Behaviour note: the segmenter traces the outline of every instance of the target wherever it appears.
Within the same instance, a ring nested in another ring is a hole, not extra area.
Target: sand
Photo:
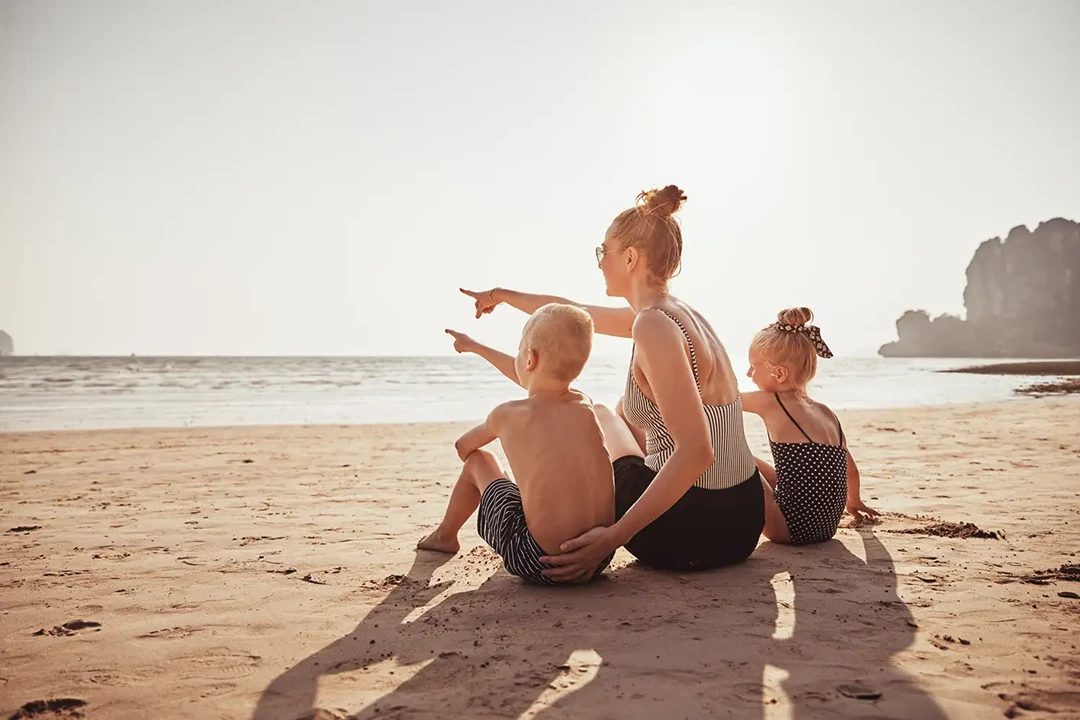
[[[843,528],[830,544],[794,549],[763,542],[748,563],[697,575],[661,573],[639,566],[622,550],[604,579],[581,588],[530,588],[505,573],[469,525],[456,558],[413,553],[415,541],[439,519],[458,468],[451,443],[463,426],[444,425],[147,430],[0,435],[0,718],[391,718],[911,718],[1080,717],[1080,583],[1074,569],[1080,536],[1080,399],[1071,397],[978,406],[841,413],[866,481],[864,500],[888,514],[875,527]],[[764,452],[762,428],[750,419],[753,445]],[[978,537],[963,522],[1000,538]]]

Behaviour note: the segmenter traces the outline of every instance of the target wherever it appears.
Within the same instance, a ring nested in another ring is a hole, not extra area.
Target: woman
[[[640,194],[634,206],[616,216],[596,254],[610,296],[626,299],[631,307],[613,308],[582,305],[565,299],[496,288],[484,292],[462,291],[474,298],[477,318],[503,302],[528,314],[550,301],[577,304],[591,313],[596,332],[635,340],[625,395],[616,413],[603,406],[595,406],[615,470],[616,523],[609,527],[599,527],[563,544],[560,555],[541,558],[554,567],[544,573],[559,581],[584,580],[604,557],[622,545],[644,564],[663,569],[700,570],[743,561],[753,552],[764,525],[764,494],[755,461],[745,439],[737,380],[726,351],[709,324],[695,309],[668,294],[668,282],[681,266],[682,230],[673,216],[687,197],[674,185]],[[629,422],[643,433],[636,435]]]

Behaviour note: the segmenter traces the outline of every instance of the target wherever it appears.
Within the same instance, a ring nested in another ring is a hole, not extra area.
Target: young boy
[[[457,352],[475,352],[529,392],[527,398],[498,405],[483,423],[465,433],[454,445],[465,466],[450,496],[449,506],[439,527],[418,543],[417,548],[452,553],[459,551],[458,532],[479,505],[478,534],[502,557],[507,571],[529,582],[549,585],[555,583],[544,575],[540,557],[559,553],[560,544],[593,528],[614,523],[614,473],[590,398],[568,386],[580,373],[591,351],[593,324],[587,312],[573,306],[553,303],[539,308],[526,322],[516,357],[501,353],[451,330]],[[499,438],[517,483],[510,481],[493,453],[482,447]],[[591,577],[602,574],[612,556],[601,562]]]

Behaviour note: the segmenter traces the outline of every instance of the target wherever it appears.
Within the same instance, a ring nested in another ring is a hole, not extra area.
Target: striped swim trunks
[[[506,571],[530,583],[545,585],[559,584],[542,574],[542,570],[553,567],[540,562],[539,558],[547,554],[538,544],[527,526],[519,489],[516,484],[507,479],[499,479],[489,484],[482,495],[477,518],[478,534],[502,557]],[[593,575],[598,576],[608,567],[614,553],[600,563]]]

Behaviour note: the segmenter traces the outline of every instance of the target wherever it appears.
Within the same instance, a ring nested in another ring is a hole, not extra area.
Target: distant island
[[[1060,217],[1042,223],[1032,232],[1025,226],[1014,227],[1003,242],[999,237],[985,241],[977,249],[966,271],[967,283],[964,293],[966,318],[946,314],[933,318],[924,310],[908,310],[896,321],[898,340],[884,345],[877,352],[885,357],[935,357],[1046,358],[1080,357],[1080,224]]]
[[[4,331],[0,330],[0,356],[9,355],[13,354],[14,347],[12,337]]]

